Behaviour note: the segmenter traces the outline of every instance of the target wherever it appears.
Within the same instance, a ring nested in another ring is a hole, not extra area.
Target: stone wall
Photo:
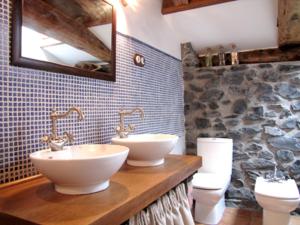
[[[226,194],[227,204],[233,206],[252,208],[257,208],[253,191],[255,182],[257,176],[263,176],[273,171],[275,162],[278,166],[278,174],[295,179],[300,186],[300,81],[300,62],[245,65],[202,68],[198,67],[198,60],[190,44],[182,44],[182,53],[184,76],[185,118],[187,153],[196,155],[196,137],[226,137],[234,139],[232,181]]]

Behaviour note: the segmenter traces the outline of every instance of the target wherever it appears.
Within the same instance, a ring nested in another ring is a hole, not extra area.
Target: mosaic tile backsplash
[[[58,132],[68,131],[73,133],[75,137],[75,144],[92,143],[109,143],[111,138],[115,133],[114,129],[119,121],[117,111],[123,107],[128,109],[139,106],[145,109],[145,120],[141,122],[138,114],[129,118],[125,122],[136,124],[136,133],[143,133],[147,132],[176,134],[180,136],[184,134],[183,97],[183,86],[181,62],[170,56],[135,39],[117,33],[116,82],[111,82],[69,75],[15,67],[9,65],[9,1],[0,0],[0,109],[0,184],[10,182],[37,174],[37,172],[30,161],[29,154],[47,147],[39,141],[42,135],[50,133],[50,112],[54,108],[62,113],[72,106],[79,106],[85,114],[85,119],[79,122],[76,115],[71,115],[69,119],[58,121]],[[142,54],[146,60],[145,68],[135,67],[132,58],[135,53]]]

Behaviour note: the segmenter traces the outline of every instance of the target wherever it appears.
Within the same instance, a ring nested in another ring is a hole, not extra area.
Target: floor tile
[[[234,208],[226,208],[225,212],[222,219],[218,225],[262,225],[262,213],[260,212]],[[300,216],[292,216],[290,225],[300,225]],[[203,224],[195,223],[197,224],[195,225],[205,225]]]

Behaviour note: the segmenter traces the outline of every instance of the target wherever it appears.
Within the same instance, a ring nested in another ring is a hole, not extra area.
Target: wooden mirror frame
[[[111,72],[109,73],[102,72],[96,71],[91,71],[79,68],[72,67],[60,65],[55,63],[48,62],[22,57],[21,53],[22,45],[21,41],[22,35],[22,0],[12,0],[12,18],[11,49],[10,53],[11,55],[11,64],[17,66],[54,72],[62,73],[79,76],[111,81],[116,81],[116,61],[116,11],[115,7],[111,4],[105,1],[108,4],[112,6],[112,26],[111,49]]]

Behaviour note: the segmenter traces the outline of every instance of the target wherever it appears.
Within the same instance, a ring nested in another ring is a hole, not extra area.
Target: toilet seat
[[[295,181],[291,179],[278,182],[270,182],[266,180],[262,177],[257,177],[255,185],[255,197],[258,203],[263,209],[263,225],[290,225],[290,212],[296,209],[300,201],[298,189]]]
[[[222,174],[222,177],[220,174],[204,172],[198,172],[193,176],[192,183],[193,188],[191,193],[195,202],[195,221],[196,221],[202,224],[218,224],[221,219],[225,209],[225,197],[224,195],[230,181],[230,176],[226,176]]]
[[[288,200],[299,199],[299,195],[298,188],[294,180],[291,179],[279,182],[269,182],[263,178],[262,177],[258,177],[256,181],[255,188],[255,193],[263,196],[275,198],[280,199],[284,199]]]
[[[193,176],[192,183],[193,188],[200,189],[213,190],[217,190],[222,189],[227,186],[225,185],[228,183],[224,177],[223,177],[218,174],[201,172],[198,172]]]

